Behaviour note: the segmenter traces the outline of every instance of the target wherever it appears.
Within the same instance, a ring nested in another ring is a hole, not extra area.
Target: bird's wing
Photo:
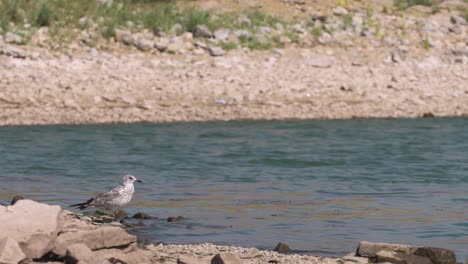
[[[98,206],[103,204],[107,204],[108,202],[116,199],[122,194],[123,190],[123,186],[118,186],[107,192],[104,192],[97,195],[92,203],[92,205],[96,205]]]

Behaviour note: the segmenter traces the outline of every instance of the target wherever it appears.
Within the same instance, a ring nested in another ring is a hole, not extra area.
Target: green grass
[[[238,44],[237,44],[234,42],[223,42],[220,44],[221,48],[222,48],[227,51],[232,50],[238,48]]]
[[[90,30],[98,38],[111,39],[115,34],[116,29],[127,29],[134,32],[144,28],[154,31],[161,31],[169,33],[175,24],[180,24],[183,31],[193,32],[197,25],[206,25],[210,30],[214,31],[220,28],[225,28],[233,30],[245,29],[253,34],[257,33],[260,27],[269,27],[273,29],[279,24],[284,26],[288,23],[277,17],[262,12],[258,10],[249,10],[238,12],[225,13],[218,15],[195,8],[179,8],[174,1],[154,0],[115,0],[111,6],[100,5],[96,0],[0,0],[0,32],[11,31],[15,33],[28,27],[26,35],[32,35],[41,27],[48,27],[52,39],[61,43],[72,41],[79,35],[81,30]],[[242,39],[240,45],[254,49],[265,49],[276,45],[269,39],[260,41],[256,38]],[[239,25],[238,20],[241,15],[247,17],[250,23]],[[286,33],[295,42],[299,37],[291,33]],[[235,46],[230,43],[224,43],[225,49],[230,49]],[[80,24],[79,20],[85,17],[89,22]],[[26,23],[30,26],[25,27]]]
[[[410,7],[417,5],[427,6],[431,6],[437,4],[432,0],[394,0],[394,6],[401,10],[404,10]]]
[[[314,27],[311,32],[312,35],[316,38],[318,38],[322,36],[323,35],[323,31],[322,28],[318,27]]]

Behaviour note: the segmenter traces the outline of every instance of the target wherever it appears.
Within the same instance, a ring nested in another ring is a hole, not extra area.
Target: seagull
[[[116,187],[109,191],[100,193],[94,198],[89,199],[86,202],[70,205],[71,207],[75,207],[81,210],[85,209],[89,207],[94,207],[99,208],[105,210],[111,210],[115,221],[116,217],[115,213],[128,204],[131,200],[134,193],[134,182],[142,183],[142,181],[137,179],[134,175],[124,175],[123,178],[123,182],[121,186]]]

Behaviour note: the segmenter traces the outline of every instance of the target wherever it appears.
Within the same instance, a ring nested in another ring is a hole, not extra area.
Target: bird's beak
[[[143,183],[141,180],[136,180],[136,182]]]

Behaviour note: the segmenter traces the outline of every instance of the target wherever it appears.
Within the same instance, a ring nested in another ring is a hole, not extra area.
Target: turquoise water
[[[468,119],[420,119],[416,120],[361,120],[262,122],[218,122],[165,124],[5,127],[0,127],[0,199],[4,205],[17,193],[40,201],[65,205],[78,202],[119,183],[121,175],[131,173],[143,180],[144,184],[136,185],[136,194],[128,212],[142,211],[161,218],[157,220],[144,220],[146,226],[133,229],[142,239],[172,243],[210,242],[272,249],[279,241],[289,244],[296,252],[333,256],[342,255],[354,251],[359,241],[391,242],[443,247],[455,250],[459,260],[464,260],[468,253]],[[186,217],[185,222],[167,223],[164,218],[179,215]]]

